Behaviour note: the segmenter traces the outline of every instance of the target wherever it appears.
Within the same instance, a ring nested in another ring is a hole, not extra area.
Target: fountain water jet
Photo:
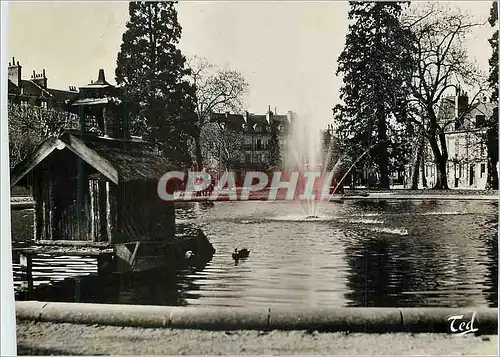
[[[332,199],[347,176],[361,159],[375,147],[378,143],[373,144],[369,147],[354,161],[350,158],[345,156],[338,158],[335,164],[330,168],[332,162],[334,150],[334,145],[333,134],[330,138],[330,141],[325,151],[324,146],[324,132],[318,122],[313,120],[306,115],[296,115],[292,121],[288,135],[285,156],[285,168],[291,170],[299,169],[299,179],[306,172],[316,171],[320,170],[319,183],[320,190],[319,194],[323,197],[323,191],[327,186],[329,190],[328,200]],[[318,192],[313,189],[312,195],[308,198],[302,206],[306,214],[306,219],[318,219],[321,197],[317,197]],[[333,190],[331,189],[332,179],[336,181]],[[343,175],[339,181],[335,180],[338,176],[336,175]],[[347,164],[351,164],[346,171],[344,167]],[[324,185],[328,182],[328,186]]]
[[[324,132],[320,123],[312,119],[306,114],[294,115],[288,134],[284,158],[284,165],[287,170],[299,170],[299,186],[303,195],[307,189],[309,196],[300,201],[307,216],[306,219],[315,218],[319,218],[319,202],[323,193],[322,191],[325,184],[330,162],[331,161],[333,148],[330,142],[326,152],[324,148]],[[305,173],[312,172],[319,173],[319,177],[316,177],[316,183],[312,188],[312,192],[308,192],[311,187],[307,186],[307,179]],[[320,190],[317,189],[319,183]]]

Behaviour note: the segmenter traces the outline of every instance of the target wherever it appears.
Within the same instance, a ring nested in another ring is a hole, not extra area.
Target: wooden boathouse
[[[142,271],[162,266],[178,265],[187,250],[194,252],[198,260],[209,261],[215,250],[200,230],[187,227],[176,227],[174,204],[160,199],[157,194],[158,179],[172,168],[168,160],[160,154],[147,142],[116,133],[124,127],[117,119],[119,111],[119,103],[114,96],[117,92],[105,80],[101,69],[98,82],[89,85],[90,89],[81,91],[82,96],[74,104],[80,112],[80,129],[64,131],[59,135],[47,139],[11,171],[11,186],[22,185],[30,188],[34,202],[34,240],[32,246],[24,249],[24,254],[31,255],[39,253],[74,255],[98,255],[99,268],[122,272],[131,271]]]

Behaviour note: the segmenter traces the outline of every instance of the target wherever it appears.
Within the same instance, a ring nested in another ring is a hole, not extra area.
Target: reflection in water
[[[498,306],[498,235],[498,220],[495,218],[484,222],[485,226],[487,227],[488,231],[492,231],[487,236],[485,244],[486,244],[486,248],[485,255],[491,261],[487,265],[488,272],[487,279],[488,282],[493,282],[493,284],[486,284],[483,288],[487,299],[491,306]],[[489,229],[488,227],[493,227]]]
[[[301,205],[285,202],[234,202],[216,203],[212,206],[196,204],[178,210],[177,220],[199,226],[203,229],[216,249],[215,257],[205,267],[169,274],[161,271],[132,277],[88,277],[77,284],[72,280],[62,282],[55,288],[38,289],[36,298],[40,300],[76,300],[75,288],[80,301],[134,304],[224,306],[484,306],[498,306],[498,244],[497,203],[480,201],[400,201],[390,200],[366,201],[349,201],[342,204],[321,203],[320,218],[306,222]],[[252,252],[249,258],[235,265],[231,255],[235,247],[246,247]]]

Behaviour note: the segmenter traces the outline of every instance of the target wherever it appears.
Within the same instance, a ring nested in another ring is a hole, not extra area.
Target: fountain
[[[309,172],[320,172],[320,176],[316,180],[316,184],[311,195],[305,200],[301,200],[301,202],[306,214],[305,220],[316,220],[320,218],[319,211],[320,206],[319,203],[325,197],[323,191],[327,186],[329,193],[327,196],[329,200],[336,194],[340,186],[347,176],[361,159],[373,149],[378,143],[373,144],[369,147],[358,157],[355,160],[348,156],[343,156],[336,159],[335,165],[332,165],[333,161],[334,149],[333,135],[329,143],[324,142],[324,133],[318,121],[313,120],[306,115],[296,115],[291,123],[288,134],[285,155],[285,168],[289,170],[299,170],[299,185],[302,189],[302,193],[306,192],[305,185],[306,180],[305,174]],[[335,184],[332,191],[331,186],[333,180]],[[324,145],[328,145],[325,150]],[[328,186],[324,185],[328,182]]]
[[[315,215],[308,215],[310,216],[306,216],[305,219],[308,220],[316,220],[320,218],[319,216]]]
[[[291,122],[284,155],[284,169],[292,171],[299,171],[299,185],[302,194],[305,194],[307,177],[307,173],[320,173],[319,177],[316,176],[316,180],[311,194],[300,201],[306,214],[305,220],[312,220],[319,219],[319,203],[324,196],[323,191],[326,180],[331,180],[331,165],[333,150],[331,142],[326,150],[324,148],[324,133],[320,123],[312,119],[306,114],[295,115]]]

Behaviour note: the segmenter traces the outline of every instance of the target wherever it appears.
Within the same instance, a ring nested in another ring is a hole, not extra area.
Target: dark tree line
[[[116,80],[123,90],[123,98],[133,132],[156,144],[158,148],[175,163],[186,166],[192,162],[191,150],[199,168],[203,167],[204,155],[213,156],[213,148],[221,141],[217,135],[207,135],[203,131],[213,132],[212,128],[204,129],[210,122],[212,113],[229,110],[235,112],[241,110],[243,96],[246,92],[248,85],[240,73],[233,70],[218,68],[206,59],[195,57],[188,62],[177,46],[180,39],[182,30],[177,17],[176,2],[130,2],[129,7],[129,19],[117,61]],[[204,153],[203,148],[211,150]]]
[[[498,68],[499,68],[498,45],[499,45],[498,40],[499,33],[498,26],[498,1],[493,1],[490,12],[489,23],[492,27],[497,29],[489,40],[492,50],[492,54],[489,60],[490,69],[488,79],[492,92],[490,99],[495,105],[492,116],[487,119],[487,130],[486,141],[488,153],[488,187],[492,189],[498,189],[498,172],[497,167],[499,151],[498,141],[499,119],[498,107],[499,79]]]
[[[408,2],[350,2],[349,18],[351,22],[344,50],[339,57],[337,74],[342,73],[344,82],[341,92],[342,104],[335,106],[335,119],[338,124],[339,135],[342,139],[343,149],[349,156],[357,157],[374,144],[376,144],[368,158],[376,163],[380,187],[389,189],[391,165],[398,150],[405,149],[403,144],[392,132],[397,131],[398,124],[406,122],[405,103],[409,88],[404,83],[405,73],[412,70],[412,54],[404,40],[407,35],[399,19],[403,8]]]
[[[196,135],[196,119],[194,103],[195,88],[189,81],[190,70],[186,65],[186,59],[177,46],[182,30],[178,20],[174,2],[129,2],[129,18],[120,51],[117,58],[116,81],[122,88],[122,96],[127,108],[127,114],[132,132],[140,135],[152,143],[175,163],[184,165],[190,162],[188,143],[191,136]]]
[[[451,125],[463,121],[473,107],[476,98],[488,89],[480,72],[469,59],[464,40],[471,29],[482,24],[470,20],[466,13],[445,9],[434,3],[420,4],[411,9],[408,1],[400,2],[350,2],[349,19],[351,20],[344,50],[338,60],[339,64],[337,72],[343,75],[344,84],[341,90],[342,104],[336,106],[334,119],[337,123],[338,135],[342,142],[344,152],[353,159],[371,146],[375,147],[360,166],[375,169],[379,176],[378,185],[383,188],[389,188],[389,175],[408,164],[412,167],[412,188],[417,189],[420,165],[424,163],[424,150],[428,145],[436,168],[436,181],[433,188],[448,189],[447,164],[449,158],[446,135]],[[488,150],[490,187],[498,187],[496,168],[498,157],[498,109],[494,110],[486,137]],[[461,84],[473,92],[470,100],[456,117],[446,119],[439,115],[443,100],[453,88],[459,93]],[[490,62],[490,86],[493,90],[492,101],[498,101],[498,30],[490,40],[493,50]],[[494,2],[489,23],[494,27],[498,20],[497,2]]]

